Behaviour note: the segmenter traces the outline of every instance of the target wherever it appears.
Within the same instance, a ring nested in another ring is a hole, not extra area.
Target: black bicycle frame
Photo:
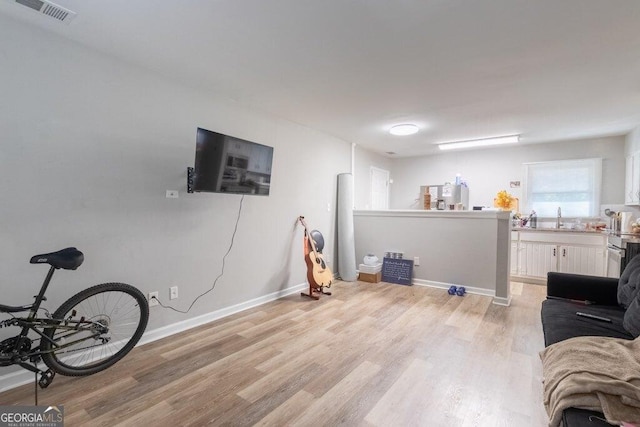
[[[13,347],[13,351],[17,352],[28,338],[29,330],[33,331],[40,336],[41,343],[35,350],[32,348],[25,356],[33,362],[33,358],[38,357],[42,354],[42,340],[46,340],[50,344],[54,346],[56,350],[71,346],[79,341],[68,343],[62,346],[57,345],[55,341],[37,328],[42,328],[44,331],[47,327],[54,326],[60,329],[66,329],[70,331],[79,331],[81,324],[93,324],[94,322],[82,319],[79,321],[71,321],[73,326],[59,324],[65,319],[41,319],[36,316],[43,301],[46,301],[45,294],[56,268],[51,266],[38,294],[35,298],[35,302],[31,305],[19,306],[2,306],[4,312],[20,312],[29,311],[28,317],[22,319],[18,318],[10,320],[6,322],[21,327],[21,331]],[[14,360],[10,364],[17,364],[36,373],[41,371],[23,360]],[[97,331],[93,336],[94,337],[101,335]],[[92,337],[84,337],[81,341],[87,340]],[[54,351],[53,347],[50,351]]]

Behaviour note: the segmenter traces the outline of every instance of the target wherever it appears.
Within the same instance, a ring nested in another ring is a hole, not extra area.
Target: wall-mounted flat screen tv
[[[194,192],[213,192],[258,195],[269,195],[270,191],[273,151],[273,147],[266,146],[231,136],[222,134],[204,129],[198,127],[197,131],[195,163],[192,187]]]

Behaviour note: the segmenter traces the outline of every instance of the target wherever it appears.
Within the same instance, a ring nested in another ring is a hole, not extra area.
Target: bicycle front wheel
[[[43,331],[45,337],[41,339],[42,361],[52,370],[60,374],[70,376],[79,376],[90,375],[108,368],[122,358],[134,347],[141,337],[148,323],[149,311],[147,300],[139,290],[132,286],[120,283],[106,283],[86,289],[73,296],[58,308],[53,315],[55,324]]]

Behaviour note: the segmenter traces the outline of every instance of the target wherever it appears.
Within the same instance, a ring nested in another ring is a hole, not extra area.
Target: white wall
[[[602,157],[603,163],[602,204],[622,204],[624,200],[625,137],[613,137],[529,145],[447,153],[423,157],[394,159],[392,169],[394,184],[392,188],[390,208],[395,209],[416,209],[420,185],[454,182],[456,173],[460,173],[469,186],[469,206],[479,205],[492,206],[494,197],[498,191],[505,189],[522,200],[522,188],[510,188],[510,181],[523,181],[522,163],[544,161]]]
[[[309,225],[329,236],[334,236],[337,174],[351,171],[351,145],[335,138],[174,83],[152,73],[118,61],[51,34],[0,16],[0,173],[0,268],[2,304],[23,304],[32,301],[47,268],[28,264],[30,256],[75,245],[85,253],[85,263],[75,272],[59,270],[52,280],[47,307],[53,310],[74,293],[93,284],[110,281],[123,281],[138,287],[145,293],[157,290],[167,303],[170,286],[179,286],[180,298],[172,303],[182,310],[199,294],[209,289],[221,268],[222,257],[229,245],[241,198],[236,195],[186,194],[186,168],[194,163],[196,130],[198,126],[274,147],[272,186],[269,197],[246,196],[233,249],[227,260],[226,272],[214,291],[199,301],[188,316],[153,307],[148,330],[189,318],[304,283],[306,268],[302,254],[302,230],[294,225],[298,215],[306,215]],[[181,191],[179,199],[165,199],[166,189]],[[327,241],[326,259],[333,260],[335,244]],[[308,161],[313,154],[313,171]]]
[[[635,152],[640,150],[640,127],[637,127],[631,132],[627,135],[625,145],[625,154],[630,155]]]
[[[354,204],[356,209],[371,209],[371,167],[375,167],[381,169],[386,170],[391,172],[393,160],[369,150],[356,146],[354,157]],[[393,193],[393,184],[390,187],[390,193]]]

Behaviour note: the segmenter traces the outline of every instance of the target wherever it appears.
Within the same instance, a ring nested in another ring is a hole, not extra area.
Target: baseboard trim
[[[534,284],[539,285],[546,285],[547,281],[546,277],[542,278],[529,276],[524,276],[512,275],[509,277],[510,281],[514,281],[518,282]]]
[[[508,298],[500,297],[494,297],[493,300],[493,304],[499,305],[502,306],[510,306],[511,300],[511,296],[510,294]]]
[[[308,284],[304,283],[284,289],[247,301],[227,307],[189,319],[151,330],[146,331],[137,346],[141,346],[166,337],[179,333],[228,316],[278,299],[288,295],[303,291],[308,288]],[[34,373],[22,369],[0,376],[0,393],[29,383],[33,383],[34,379]]]
[[[452,286],[461,286],[460,284],[440,282],[420,279],[416,279],[414,278],[412,282],[414,285],[432,287],[442,289],[448,289]],[[486,296],[493,297],[495,296],[495,291],[489,289],[474,287],[465,286],[466,293]]]
[[[465,286],[466,293],[485,296],[493,298],[492,303],[498,305],[505,306],[509,306],[511,301],[511,295],[507,298],[501,297],[497,297],[494,290],[483,288]],[[412,282],[413,285],[432,287],[442,289],[448,289],[452,286],[461,286],[458,284],[441,282],[419,279],[414,278]]]
[[[227,307],[199,316],[169,325],[145,332],[138,345],[142,345],[182,332],[211,322],[248,309],[270,302],[291,294],[307,289],[308,285],[306,283],[297,285],[241,303]]]

